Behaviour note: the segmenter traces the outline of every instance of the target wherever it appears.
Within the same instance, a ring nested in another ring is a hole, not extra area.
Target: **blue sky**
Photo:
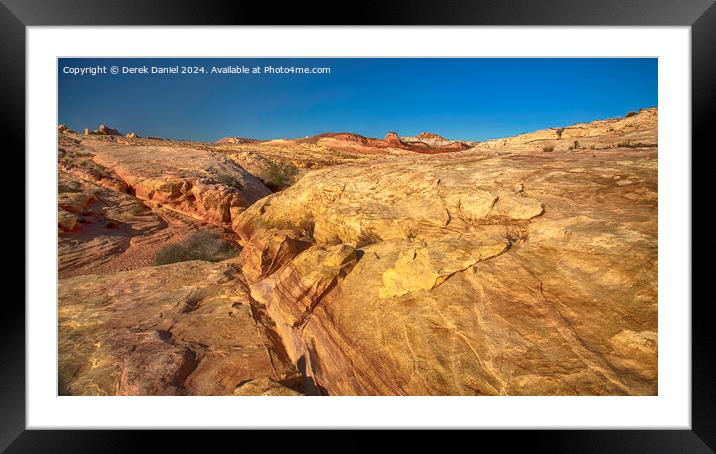
[[[427,130],[453,139],[478,140],[508,136],[539,129],[619,116],[640,108],[657,106],[657,59],[218,59],[62,59],[58,64],[59,121],[74,129],[95,128],[102,122],[121,131],[174,139],[213,140],[229,135],[261,139],[302,137],[327,132],[349,131],[372,137],[382,137],[391,129],[401,135],[414,135]],[[208,73],[188,75],[124,74],[71,75],[64,71],[93,65],[126,67],[153,66],[203,66]],[[210,67],[236,66],[331,67],[330,74],[209,74]]]

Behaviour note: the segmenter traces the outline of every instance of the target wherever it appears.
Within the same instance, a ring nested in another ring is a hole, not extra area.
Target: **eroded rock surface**
[[[238,386],[234,391],[233,395],[240,396],[300,396],[302,394],[292,389],[282,385],[268,378],[261,378],[248,381]]]
[[[234,221],[234,229],[246,243],[270,228],[293,229],[298,237],[311,234],[315,244],[263,279],[250,284],[253,297],[266,304],[293,361],[306,361],[308,374],[331,395],[566,395],[653,395],[657,389],[657,240],[656,217],[657,197],[656,152],[627,149],[592,153],[556,152],[545,158],[541,153],[492,156],[472,152],[330,168],[312,172],[290,188],[257,202]],[[344,271],[337,267],[321,267],[324,259],[307,259],[323,248],[355,249],[356,263]],[[316,288],[314,282],[331,282]]]
[[[161,205],[183,214],[221,225],[231,222],[232,218],[257,200],[271,193],[261,181],[230,160],[219,154],[201,149],[116,145],[110,142],[98,142],[91,145],[94,153],[93,160],[119,176],[128,186],[131,193],[142,200]]]
[[[656,395],[658,387],[657,264],[657,110],[645,109],[627,117],[547,130],[483,143],[453,142],[433,134],[372,139],[349,133],[327,134],[296,140],[250,141],[237,139],[208,144],[93,134],[85,137],[63,128],[60,132],[60,196],[59,200],[60,260],[82,262],[76,274],[117,261],[113,243],[160,237],[179,225],[176,215],[227,229],[243,248],[238,258],[219,263],[189,262],[117,273],[60,278],[60,387],[62,394],[405,395]],[[95,235],[104,246],[78,253],[99,225],[123,217],[129,236]],[[300,170],[294,174],[279,174],[274,194],[262,182],[286,165]],[[441,153],[415,152],[417,147],[438,148]]]
[[[58,188],[58,269],[60,277],[67,277],[79,274],[96,273],[106,269],[120,270],[122,266],[131,266],[132,262],[137,263],[138,256],[128,261],[117,258],[124,254],[131,255],[140,249],[145,253],[151,250],[153,244],[160,244],[171,240],[171,236],[177,233],[176,229],[170,229],[165,221],[137,199],[126,194],[114,191],[78,178],[60,170]],[[152,263],[152,256],[143,260],[139,259],[138,264],[148,265]]]
[[[558,150],[598,150],[622,147],[631,148],[647,148],[656,147],[658,143],[658,108],[645,108],[637,112],[632,112],[624,117],[577,124],[564,127],[556,127],[518,135],[513,137],[490,140],[476,144],[477,149],[488,149],[508,152],[543,151],[551,149]]]
[[[318,243],[340,242],[356,246],[396,238],[435,238],[447,233],[480,230],[508,230],[518,228],[520,224],[540,215],[543,210],[541,201],[524,193],[516,193],[510,188],[523,177],[519,172],[508,176],[504,174],[501,162],[473,155],[457,162],[428,158],[396,159],[373,164],[359,164],[318,170],[306,175],[293,186],[278,194],[262,199],[233,221],[233,229],[245,239],[250,238],[256,229],[276,226],[287,227],[311,234]]]
[[[59,280],[59,362],[60,394],[83,395],[231,395],[239,384],[255,379],[268,378],[277,382],[294,380],[298,373],[288,360],[280,344],[271,339],[270,326],[263,324],[260,309],[250,298],[241,277],[239,267],[229,262],[215,264],[194,261],[117,273],[104,276],[88,275]]]

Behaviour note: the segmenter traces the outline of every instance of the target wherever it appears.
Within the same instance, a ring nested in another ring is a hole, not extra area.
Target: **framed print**
[[[173,2],[116,6],[114,2],[3,2],[2,14],[6,139],[25,153],[25,311],[13,306],[6,314],[2,446],[9,451],[131,449],[136,429],[478,429],[493,440],[503,439],[502,429],[516,430],[515,444],[563,452],[712,452],[715,445],[713,343],[707,300],[692,299],[692,237],[692,205],[692,161],[692,148],[704,146],[713,112],[715,7],[709,2],[604,4],[549,2],[430,5],[369,4],[335,22],[328,14],[295,7],[271,13],[257,4]]]

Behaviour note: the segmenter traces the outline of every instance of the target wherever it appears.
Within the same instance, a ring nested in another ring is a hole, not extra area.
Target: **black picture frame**
[[[296,2],[279,5],[270,2],[169,0],[0,0],[0,82],[5,120],[0,124],[5,152],[21,156],[25,146],[25,29],[29,26],[93,25],[98,26],[139,25],[443,25],[602,26],[690,26],[692,43],[692,148],[708,153],[713,146],[711,133],[716,95],[716,6],[712,0],[671,1],[667,0],[596,1],[592,0],[494,0],[478,2],[463,0],[431,0],[412,3],[396,0],[350,5]],[[484,448],[495,442],[503,448],[517,448],[553,452],[682,452],[707,453],[716,450],[716,342],[709,312],[711,301],[693,299],[692,308],[692,430],[566,430],[501,432],[485,431],[468,436]],[[184,450],[198,444],[205,447],[209,438],[183,432],[117,431],[53,431],[25,430],[25,312],[18,299],[6,298],[1,316],[0,419],[0,452],[123,452],[150,447],[146,438],[162,437],[165,450],[171,442],[180,444]],[[425,433],[412,432],[409,439],[424,448],[434,446],[445,449],[445,439],[428,441]],[[351,436],[348,449],[372,450],[371,443],[360,437]],[[226,433],[210,437],[212,442],[226,437],[239,447],[245,445],[233,435]],[[286,445],[294,449],[299,438],[297,434],[285,434]],[[693,277],[706,273],[708,269],[693,267]],[[691,238],[702,238],[695,230]],[[701,192],[691,189],[695,198]],[[25,236],[25,244],[33,239]]]

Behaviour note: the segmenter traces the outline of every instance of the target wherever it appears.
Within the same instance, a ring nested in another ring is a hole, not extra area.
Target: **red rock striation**
[[[353,133],[326,133],[304,139],[300,139],[295,142],[300,143],[318,143],[325,142],[330,146],[340,150],[355,151],[357,146],[366,151],[373,149],[377,150],[392,149],[396,149],[426,154],[430,154],[459,151],[469,149],[471,146],[465,142],[451,141],[429,133],[422,133],[423,137],[410,138],[414,140],[407,141],[402,138],[395,132],[392,131],[387,133],[383,139],[369,138]]]

